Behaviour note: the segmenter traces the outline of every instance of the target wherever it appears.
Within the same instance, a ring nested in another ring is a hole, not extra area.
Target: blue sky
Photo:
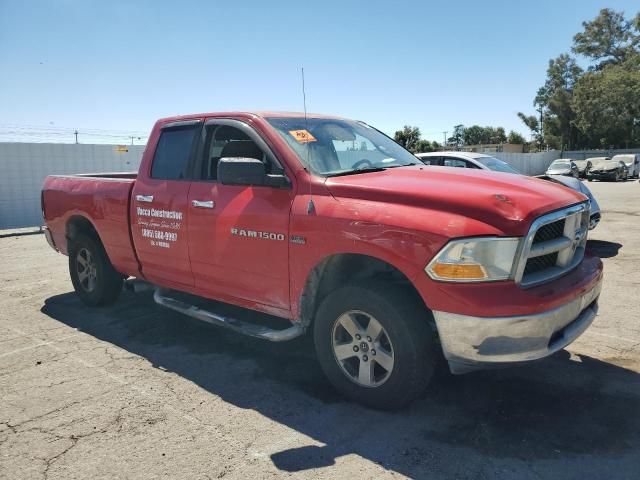
[[[300,67],[305,67],[308,110],[361,119],[391,134],[405,124],[418,125],[426,138],[442,141],[442,132],[459,123],[500,126],[526,133],[515,112],[533,113],[532,98],[543,81],[548,60],[567,50],[582,21],[594,18],[603,6],[625,11],[630,16],[640,9],[637,0],[442,1],[366,2],[324,0],[315,2],[263,1],[56,1],[0,0],[0,131],[10,125],[48,125],[98,131],[148,131],[156,118],[179,113],[246,109],[302,110]]]

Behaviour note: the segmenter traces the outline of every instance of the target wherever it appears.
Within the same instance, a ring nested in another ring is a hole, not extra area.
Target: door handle
[[[215,202],[212,200],[206,201],[196,200],[192,200],[192,206],[198,208],[206,208],[213,209],[215,206]]]
[[[153,195],[136,195],[136,199],[138,202],[142,202],[149,203],[153,202]]]

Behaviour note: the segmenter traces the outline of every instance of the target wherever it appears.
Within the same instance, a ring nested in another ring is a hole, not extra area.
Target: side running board
[[[154,294],[154,300],[157,304],[205,322],[230,329],[243,334],[275,342],[287,341],[296,338],[304,333],[304,328],[299,324],[295,324],[288,328],[280,330],[270,328],[260,325],[254,324],[214,313],[168,296],[166,290],[157,287]]]

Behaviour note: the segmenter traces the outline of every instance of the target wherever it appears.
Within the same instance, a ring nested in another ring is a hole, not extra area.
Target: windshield
[[[341,175],[418,164],[418,159],[391,139],[375,129],[361,122],[340,119],[298,118],[267,118],[267,120],[278,132],[296,153],[304,166],[315,173],[324,176]]]
[[[570,166],[569,161],[563,160],[557,160],[553,162],[552,162],[549,168],[569,168]]]
[[[488,168],[493,171],[508,173],[520,174],[521,173],[505,162],[494,157],[488,156],[484,157],[478,157],[474,159],[481,163]]]
[[[605,168],[605,167],[609,168],[612,167],[617,166],[617,161],[607,158],[594,158],[596,159],[592,159],[592,164],[600,168]]]
[[[630,166],[629,165],[633,164],[635,159],[633,155],[616,155],[610,160],[615,161],[623,161],[626,165]]]

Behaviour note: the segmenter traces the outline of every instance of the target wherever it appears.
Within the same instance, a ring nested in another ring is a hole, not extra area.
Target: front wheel
[[[415,399],[426,387],[432,375],[437,361],[435,335],[429,324],[429,314],[423,303],[409,292],[393,285],[372,282],[367,284],[346,286],[334,291],[327,296],[319,307],[314,323],[314,338],[316,350],[321,367],[334,386],[349,398],[370,407],[384,409],[397,409]]]
[[[72,283],[77,294],[84,303],[90,306],[106,305],[114,302],[122,290],[123,278],[113,267],[101,243],[92,237],[84,235],[78,235],[69,246],[69,269]]]

